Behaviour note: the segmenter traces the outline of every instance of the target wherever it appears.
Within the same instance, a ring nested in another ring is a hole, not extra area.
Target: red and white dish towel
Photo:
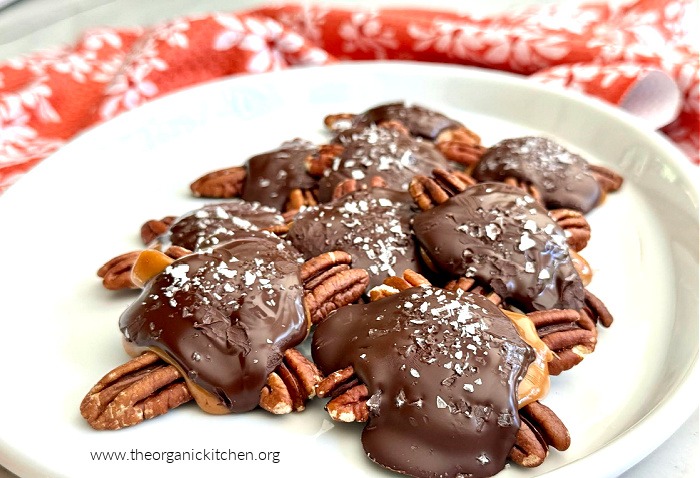
[[[74,45],[38,52],[0,64],[0,192],[82,130],[174,90],[233,74],[262,72],[306,65],[321,65],[343,60],[395,59],[473,65],[527,75],[534,80],[555,84],[592,94],[643,117],[677,144],[694,164],[700,163],[699,147],[700,119],[699,96],[700,60],[697,43],[697,18],[692,18],[692,0],[632,0],[620,7],[601,3],[541,6],[488,16],[423,9],[380,9],[350,10],[318,5],[283,4],[242,12],[226,12],[180,18],[147,28],[125,29],[104,28],[87,31]]]

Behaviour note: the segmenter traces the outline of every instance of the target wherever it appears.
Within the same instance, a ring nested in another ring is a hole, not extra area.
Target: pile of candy
[[[580,254],[592,234],[585,214],[602,205],[606,195],[621,188],[622,178],[609,169],[591,164],[547,137],[509,138],[487,148],[478,135],[456,120],[421,106],[396,103],[379,105],[360,114],[332,114],[324,119],[331,138],[321,146],[298,138],[248,159],[244,164],[204,174],[190,184],[194,196],[217,200],[185,214],[145,222],[140,230],[145,247],[113,258],[97,271],[107,289],[140,289],[140,294],[119,318],[126,351],[135,358],[106,375],[88,392],[79,409],[94,429],[117,429],[138,424],[192,400],[208,413],[241,413],[259,407],[277,414],[303,411],[310,399],[327,399],[325,406],[332,420],[367,422],[361,440],[369,458],[385,468],[413,476],[493,476],[510,461],[526,467],[539,466],[552,448],[566,450],[571,440],[563,421],[541,401],[549,391],[549,377],[568,371],[596,349],[599,325],[608,328],[614,319],[601,300],[586,289],[592,270]],[[300,353],[297,346],[309,340],[312,357]]]

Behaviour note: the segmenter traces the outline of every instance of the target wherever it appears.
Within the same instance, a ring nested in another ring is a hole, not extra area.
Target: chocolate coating
[[[368,387],[370,416],[362,434],[362,443],[370,459],[390,469],[418,477],[492,476],[503,468],[520,424],[517,405],[517,387],[534,357],[534,352],[519,336],[510,320],[494,305],[481,296],[455,293],[432,287],[415,287],[369,304],[347,306],[336,311],[316,328],[312,341],[312,353],[315,363],[327,374],[351,365],[359,379]]]
[[[185,256],[177,260],[148,282],[140,296],[120,317],[120,328],[126,339],[139,347],[155,347],[171,357],[192,381],[216,397],[232,412],[244,412],[257,407],[267,376],[281,361],[285,350],[302,342],[308,331],[302,300],[303,290],[300,280],[298,254],[283,241],[270,233],[238,231],[227,241],[209,250]]]
[[[588,162],[580,156],[569,151],[555,141],[542,137],[523,137],[504,140],[489,148],[479,161],[472,173],[473,177],[479,181],[501,181],[510,176],[534,185],[540,192],[545,206],[550,209],[563,208],[574,209],[584,213],[589,212],[599,203],[601,196],[601,187],[589,170]]]
[[[412,135],[434,140],[438,137],[439,134],[447,129],[459,127],[463,125],[455,120],[450,118],[439,112],[417,105],[407,105],[402,102],[385,104],[376,106],[356,116],[352,122],[352,127],[357,128],[363,128],[372,124],[377,124],[387,121],[399,121],[407,128]]]
[[[408,194],[381,188],[356,191],[331,202],[308,208],[299,213],[286,236],[289,241],[308,259],[323,253],[338,250],[344,251],[352,256],[352,267],[366,269],[370,278],[368,289],[380,284],[388,275],[401,275],[405,269],[420,270],[416,246],[410,225],[413,216],[412,201]]]
[[[305,159],[319,150],[313,143],[300,139],[295,140],[284,143],[277,149],[251,157],[247,162],[247,173],[246,180],[241,197],[245,200],[258,202],[282,212],[292,189],[313,189],[316,185],[316,180],[307,173]]]
[[[340,138],[344,149],[340,157],[331,167],[326,175],[319,180],[319,200],[324,203],[331,200],[335,187],[341,182],[347,179],[355,179],[359,185],[368,185],[372,177],[378,176],[384,179],[387,188],[406,192],[411,179],[418,174],[429,174],[436,168],[447,169],[447,161],[431,142],[419,140],[393,129],[371,125],[363,129],[351,132]]]
[[[271,208],[238,199],[234,199],[224,202],[209,204],[180,216],[172,223],[167,232],[157,238],[158,243],[163,247],[173,245],[192,250],[212,245],[232,235],[235,231],[244,230],[256,231],[274,225],[284,224],[284,219],[277,211]]]
[[[582,309],[585,289],[571,259],[564,231],[551,219],[544,208],[518,188],[499,183],[482,183],[471,187],[435,208],[417,214],[414,219],[413,228],[418,241],[437,268],[455,277],[463,276],[472,277],[491,288],[502,297],[526,312],[556,308]]]

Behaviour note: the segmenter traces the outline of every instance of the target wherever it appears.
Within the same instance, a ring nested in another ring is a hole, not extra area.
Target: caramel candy
[[[351,255],[353,267],[367,270],[370,280],[368,289],[378,285],[387,277],[401,274],[407,269],[419,270],[417,250],[410,227],[410,222],[414,214],[411,198],[407,194],[382,188],[374,188],[353,192],[331,202],[308,208],[300,213],[290,227],[286,237],[308,259],[325,252],[340,250]]]
[[[319,180],[319,201],[324,202],[330,201],[335,187],[340,183],[348,179],[354,179],[358,185],[369,185],[373,177],[383,178],[387,188],[406,192],[413,176],[417,174],[429,174],[435,168],[446,168],[447,163],[445,159],[432,143],[414,138],[396,129],[372,125],[360,130],[346,132],[339,140],[344,149],[337,161],[331,165],[325,176]]]
[[[428,286],[410,288],[366,305],[350,305],[338,310],[318,326],[312,340],[313,359],[326,375],[352,365],[356,376],[367,386],[369,417],[362,434],[363,446],[370,459],[391,470],[418,477],[492,476],[504,467],[520,425],[516,395],[518,386],[534,356],[533,350],[521,338],[510,320],[493,304],[481,296],[468,293],[456,293]]]
[[[435,267],[453,277],[471,277],[488,286],[504,300],[526,312],[556,308],[581,310],[584,303],[584,287],[570,256],[564,231],[551,219],[546,210],[531,197],[518,188],[499,183],[482,183],[471,187],[434,208],[418,213],[413,219],[413,229],[423,251]]]
[[[285,242],[268,232],[238,231],[215,247],[176,259],[161,273],[147,281],[141,295],[120,317],[120,328],[131,350],[148,349],[155,350],[178,368],[196,388],[192,393],[204,410],[212,410],[212,400],[228,412],[245,412],[258,406],[260,394],[268,376],[282,361],[284,351],[301,343],[307,335],[308,325],[303,306],[303,289],[300,278],[300,256]]]
[[[593,276],[593,271],[590,265],[586,259],[576,252],[572,250],[569,250],[572,260],[573,264],[579,275],[584,286],[584,287],[590,284]]]
[[[472,172],[472,176],[479,181],[501,181],[509,177],[522,181],[536,188],[541,196],[543,202],[548,209],[567,208],[587,213],[600,202],[602,195],[600,185],[591,172],[587,161],[580,156],[569,151],[551,139],[540,137],[523,137],[503,140],[486,151]]]

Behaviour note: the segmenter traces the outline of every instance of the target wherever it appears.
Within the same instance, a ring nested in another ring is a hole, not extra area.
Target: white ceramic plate
[[[244,415],[208,416],[191,404],[134,428],[113,432],[94,432],[79,415],[78,406],[84,395],[103,374],[126,360],[117,325],[118,316],[135,294],[104,291],[95,273],[100,264],[117,254],[140,247],[137,231],[144,220],[187,211],[204,203],[189,196],[188,183],[206,171],[237,164],[294,136],[324,142],[322,119],[329,112],[360,111],[377,103],[403,99],[433,107],[459,119],[482,135],[485,144],[529,133],[550,135],[594,162],[610,165],[626,177],[625,187],[589,216],[594,236],[584,254],[596,271],[590,289],[607,303],[617,319],[611,328],[601,331],[597,350],[579,366],[553,379],[551,394],[543,401],[557,412],[571,430],[572,447],[564,453],[553,452],[542,466],[528,471],[510,466],[498,476],[616,476],[654,449],[684,422],[698,402],[690,387],[698,365],[698,180],[676,148],[623,113],[589,99],[564,94],[516,77],[460,67],[410,64],[357,63],[237,78],[209,84],[163,98],[87,132],[49,158],[0,197],[0,248],[2,252],[0,344],[3,385],[0,397],[0,463],[21,476],[98,476],[202,473],[218,472],[225,476],[278,473],[344,476],[392,476],[364,457],[359,438],[362,424],[331,424],[318,400],[304,413],[280,417],[258,411]],[[126,452],[125,461],[92,459],[91,452]],[[171,461],[177,451],[199,456],[201,461]],[[229,451],[251,452],[256,461],[234,460]],[[217,449],[229,460],[215,461]]]

